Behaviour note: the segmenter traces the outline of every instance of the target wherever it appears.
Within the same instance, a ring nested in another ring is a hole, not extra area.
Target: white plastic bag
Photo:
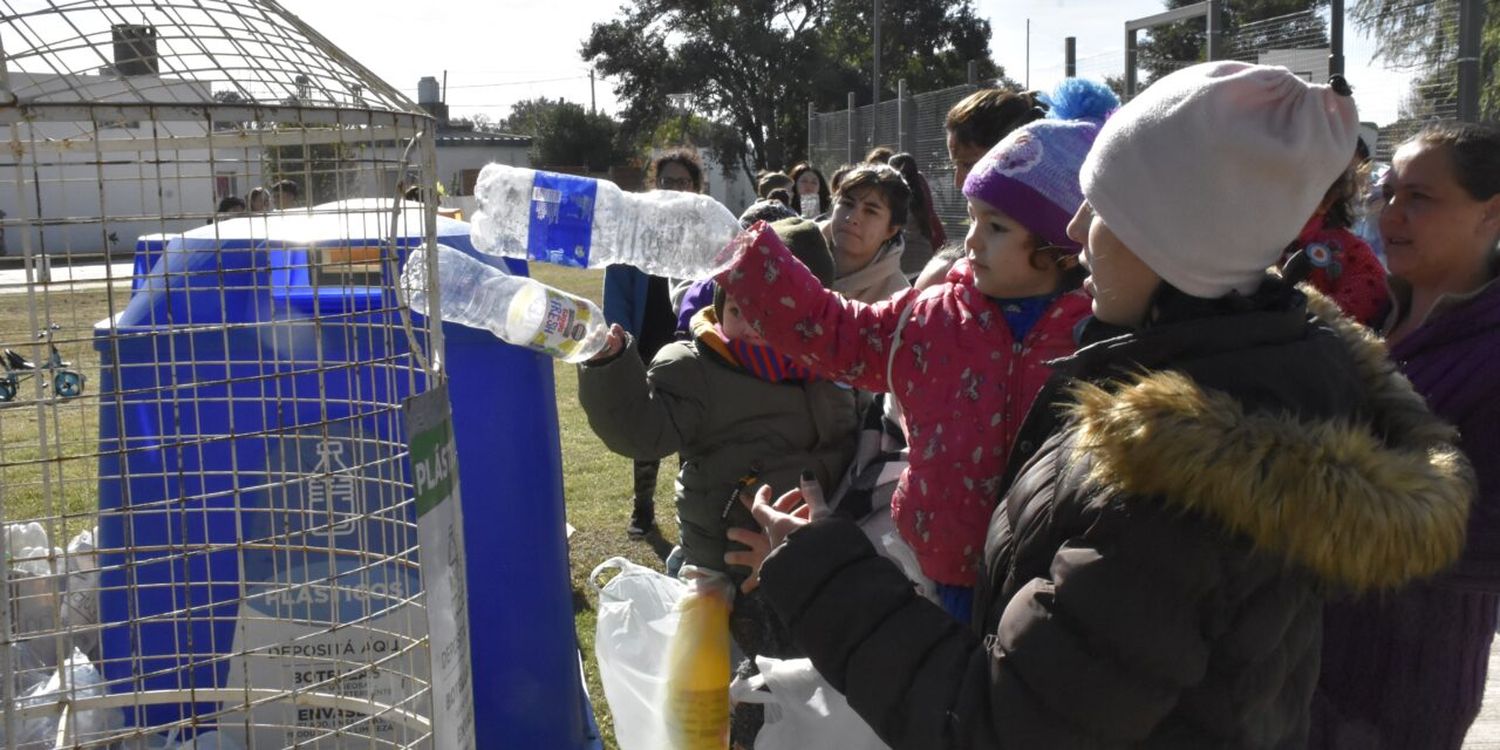
[[[765,704],[765,722],[755,740],[755,750],[889,750],[864,720],[849,707],[846,699],[823,678],[806,658],[783,660],[760,656],[755,658],[760,674],[735,680],[731,687],[731,700]]]
[[[663,707],[663,689],[666,683],[666,662],[669,643],[677,628],[679,615],[675,607],[689,590],[685,583],[620,557],[614,557],[602,563],[591,572],[590,580],[597,590],[599,602],[595,646],[604,692],[612,714],[616,736],[621,750],[658,750],[667,744]],[[619,574],[601,587],[598,582],[600,574],[609,570],[618,570]]]

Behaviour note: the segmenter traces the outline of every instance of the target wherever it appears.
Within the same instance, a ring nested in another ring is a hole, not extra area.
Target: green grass
[[[55,540],[92,525],[97,503],[97,461],[99,358],[92,345],[92,325],[125,305],[126,293],[117,289],[112,296],[104,288],[72,292],[63,290],[30,300],[26,294],[0,294],[0,347],[17,348],[32,357],[30,311],[61,326],[53,335],[64,358],[74,361],[87,377],[85,396],[56,406],[39,406],[34,399],[34,383],[25,382],[15,403],[0,406],[0,513],[6,522],[42,520]],[[598,563],[617,554],[660,570],[665,550],[646,541],[628,539],[625,532],[631,508],[631,466],[629,460],[610,453],[592,433],[577,400],[577,379],[573,366],[558,362],[555,367],[568,521],[577,529],[570,541],[571,576],[577,632],[584,656],[586,683],[607,749],[617,747],[593,652],[597,598],[586,578]],[[533,273],[543,282],[599,302],[603,274],[537,265]],[[658,519],[666,539],[677,539],[672,494],[676,461],[668,458],[661,471],[657,489]]]

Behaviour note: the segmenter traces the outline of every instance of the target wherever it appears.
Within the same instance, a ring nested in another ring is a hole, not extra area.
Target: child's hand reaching
[[[626,335],[622,327],[618,324],[612,324],[609,329],[606,340],[605,347],[597,354],[583,364],[595,364],[604,362],[618,355],[625,345],[626,341]]]

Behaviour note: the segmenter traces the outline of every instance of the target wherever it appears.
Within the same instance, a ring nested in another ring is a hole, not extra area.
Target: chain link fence
[[[1478,118],[1481,89],[1494,83],[1478,81],[1466,88],[1459,82],[1466,57],[1479,57],[1478,49],[1466,56],[1461,40],[1484,24],[1482,3],[1471,0],[1389,0],[1367,6],[1363,17],[1350,10],[1337,20],[1326,7],[1270,18],[1226,24],[1234,29],[1218,38],[1216,58],[1283,66],[1312,81],[1326,81],[1340,63],[1353,88],[1369,133],[1375,133],[1374,157],[1387,161],[1395,147],[1430,121]],[[1157,78],[1205,59],[1207,44],[1182,44],[1184,38],[1206,39],[1206,18],[1201,15],[1141,29],[1140,55],[1126,60],[1128,79],[1134,77],[1141,91]]]
[[[904,151],[913,155],[932,192],[935,208],[949,238],[962,237],[966,219],[966,206],[962,194],[954,185],[953,168],[947,157],[945,121],[948,110],[959,101],[981,87],[966,84],[831,113],[809,112],[809,160],[828,177],[842,165],[858,163],[874,147],[884,145],[898,152]]]

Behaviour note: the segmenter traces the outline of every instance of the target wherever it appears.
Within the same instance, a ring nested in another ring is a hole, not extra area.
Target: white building
[[[204,222],[222,195],[242,193],[260,181],[261,148],[251,141],[237,148],[209,143],[210,122],[198,119],[31,121],[0,125],[0,142],[10,145],[0,157],[0,178],[8,184],[0,192],[0,211],[8,224],[0,254],[19,255],[22,251],[22,224],[30,231],[34,251],[56,256],[133,250],[138,234],[179,231]],[[139,105],[144,90],[163,111],[213,101],[207,85],[195,81],[148,75],[122,76],[106,70],[97,74],[71,75],[10,71],[11,89],[22,102]],[[90,109],[79,107],[79,118],[89,118]]]

